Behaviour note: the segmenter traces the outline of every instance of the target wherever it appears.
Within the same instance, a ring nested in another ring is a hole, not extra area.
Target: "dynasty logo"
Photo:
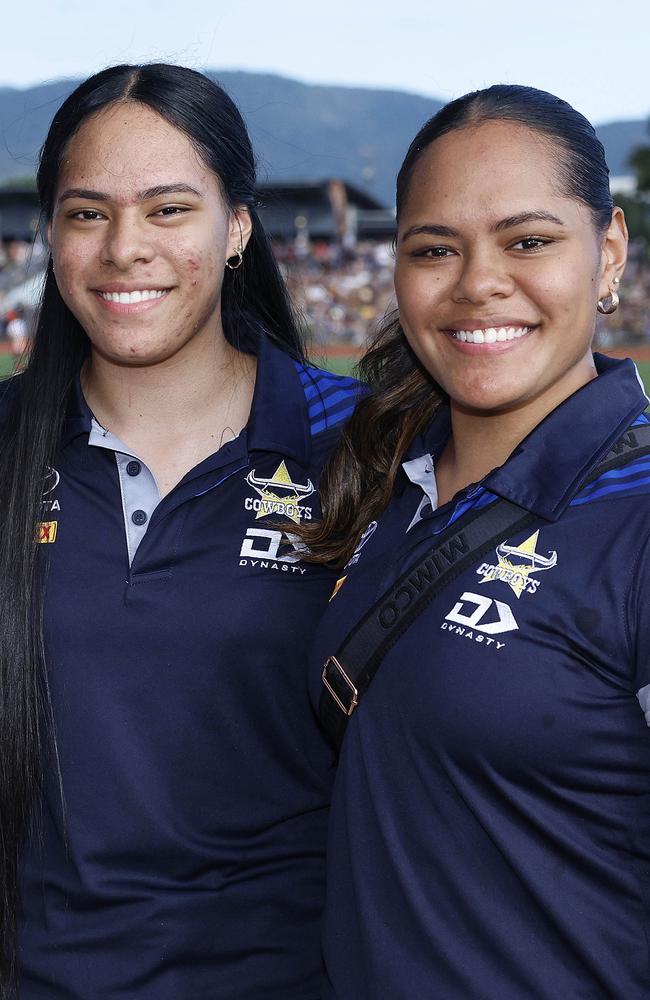
[[[557,563],[557,552],[553,551],[544,556],[536,552],[539,530],[517,546],[511,546],[504,542],[499,545],[496,550],[498,561],[497,565],[482,563],[477,570],[477,574],[482,577],[481,583],[500,581],[509,585],[518,599],[525,592],[534,594],[542,581],[532,578],[532,574],[541,572],[553,568]]]
[[[511,609],[505,602],[468,592],[464,592],[460,599],[446,616],[441,625],[441,629],[473,641],[488,646],[495,644],[496,650],[502,650],[506,642],[492,637],[505,633],[515,631],[519,628]]]
[[[266,570],[277,571],[285,573],[302,575],[306,574],[306,569],[298,565],[305,548],[296,537],[282,531],[253,527],[248,529],[240,550],[239,565]]]
[[[282,461],[270,479],[255,476],[255,470],[251,470],[245,481],[257,492],[259,498],[246,498],[244,506],[246,510],[255,510],[257,519],[272,515],[284,515],[299,525],[302,517],[309,521],[312,516],[312,508],[304,505],[303,501],[314,492],[314,487],[310,479],[306,484],[293,483],[284,461]]]

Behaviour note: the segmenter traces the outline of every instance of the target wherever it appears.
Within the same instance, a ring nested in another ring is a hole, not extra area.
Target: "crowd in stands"
[[[392,248],[388,244],[368,241],[345,247],[325,242],[302,243],[298,241],[275,244],[275,251],[293,297],[306,323],[314,352],[325,346],[337,346],[343,349],[361,349],[384,315],[394,307]],[[13,241],[0,244],[0,337],[14,354],[22,354],[42,285],[44,256],[42,251],[23,242]],[[601,347],[650,345],[650,253],[642,243],[631,245],[629,259],[621,289],[621,307],[611,317],[598,317],[597,342]]]
[[[9,351],[17,356],[22,355],[28,343],[30,330],[41,293],[45,264],[45,254],[43,246],[38,242],[34,244],[19,240],[0,241],[0,336]]]
[[[294,299],[303,313],[315,346],[347,345],[357,348],[362,347],[386,312],[394,308],[394,293],[392,280],[393,258],[392,248],[386,244],[366,242],[348,250],[318,242],[307,249],[286,245],[275,248]],[[621,305],[617,312],[608,317],[598,316],[596,345],[604,349],[621,345],[650,346],[650,255],[642,243],[630,245],[630,255],[621,290]]]
[[[361,348],[384,314],[395,306],[392,276],[393,256],[391,247],[385,243],[361,242],[350,248],[316,241],[309,247],[291,244],[275,245],[276,255],[280,262],[291,294],[305,320],[315,348],[326,345],[346,345],[356,348]]]
[[[642,240],[630,243],[628,260],[621,284],[621,300],[619,310],[607,317],[599,316],[597,328],[597,344],[603,348],[622,346],[650,346],[650,249]]]

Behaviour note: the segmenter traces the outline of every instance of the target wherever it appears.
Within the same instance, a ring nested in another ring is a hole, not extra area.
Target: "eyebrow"
[[[493,228],[494,232],[499,232],[525,224],[538,221],[545,222],[549,222],[563,227],[564,225],[561,219],[549,212],[544,210],[537,210],[517,214],[506,218],[499,221]]]
[[[171,194],[192,194],[202,199],[204,197],[202,193],[191,186],[181,182],[154,186],[137,193],[136,197],[137,201],[146,201],[150,199]],[[66,200],[75,198],[102,202],[106,202],[112,200],[107,193],[90,189],[80,188],[70,188],[63,191],[57,200],[57,204]]]
[[[562,220],[548,211],[542,210],[524,212],[504,218],[491,227],[493,232],[499,232],[532,222],[549,222],[564,227]],[[433,224],[424,224],[410,227],[403,236],[402,242],[415,235],[427,235],[451,238],[460,236],[459,231],[451,227]]]

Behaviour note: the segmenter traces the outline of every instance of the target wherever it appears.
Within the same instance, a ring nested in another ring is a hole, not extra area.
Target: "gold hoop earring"
[[[225,266],[231,270],[237,270],[241,265],[243,261],[243,247],[240,246],[236,248],[233,254],[226,259]],[[231,262],[235,261],[235,263]]]

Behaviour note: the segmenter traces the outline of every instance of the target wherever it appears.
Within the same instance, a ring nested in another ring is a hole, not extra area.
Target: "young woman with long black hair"
[[[363,365],[372,389],[352,419],[323,484],[324,521],[302,535],[318,557],[347,564],[318,632],[312,696],[329,728],[342,741],[330,821],[324,949],[330,984],[325,996],[339,1000],[505,1000],[574,998],[640,1000],[648,996],[650,831],[650,697],[650,433],[646,398],[633,364],[591,354],[596,314],[615,310],[626,256],[626,223],[611,199],[603,150],[590,124],[564,101],[528,87],[496,86],[453,101],[422,128],[409,149],[397,180],[396,286],[399,314],[382,332]]]
[[[22,1000],[77,998],[316,998],[321,980],[318,929],[323,880],[325,747],[307,709],[303,647],[332,586],[330,572],[303,562],[291,529],[319,512],[316,486],[323,459],[354,403],[355,383],[308,367],[289,301],[256,212],[254,160],[244,122],[226,93],[201,74],[171,65],[111,67],[84,82],[58,109],[42,151],[37,181],[51,254],[35,340],[26,371],[5,386],[0,435],[0,756],[2,992],[9,997],[17,979]]]

